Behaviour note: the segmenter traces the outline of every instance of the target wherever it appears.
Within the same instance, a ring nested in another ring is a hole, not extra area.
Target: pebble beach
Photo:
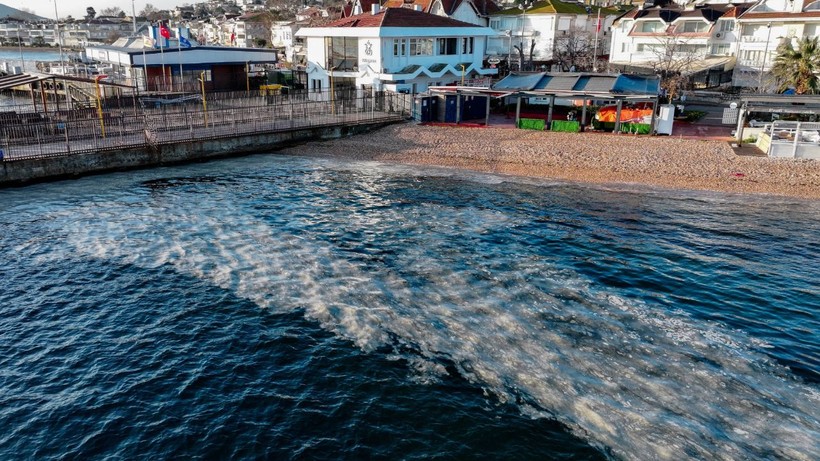
[[[457,168],[493,173],[583,182],[640,184],[670,188],[741,193],[770,194],[820,200],[820,161],[796,159],[773,159],[766,157],[737,155],[732,147],[724,141],[595,133],[567,133],[496,128],[477,128],[430,126],[405,123],[388,126],[370,133],[336,140],[310,143],[286,149],[287,153]]]

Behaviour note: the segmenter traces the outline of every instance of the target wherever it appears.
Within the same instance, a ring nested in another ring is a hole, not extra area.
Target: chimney
[[[376,15],[380,10],[380,5],[379,3],[375,3],[371,5],[371,13],[372,15]]]

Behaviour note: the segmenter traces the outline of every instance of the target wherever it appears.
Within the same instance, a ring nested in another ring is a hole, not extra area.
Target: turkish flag
[[[160,24],[159,28],[159,32],[161,36],[167,39],[171,38],[170,37],[170,31],[163,25],[165,24]]]

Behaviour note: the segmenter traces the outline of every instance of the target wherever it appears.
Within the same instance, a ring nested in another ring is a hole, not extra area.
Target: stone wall
[[[283,132],[245,135],[227,138],[159,145],[154,147],[145,147],[69,155],[54,158],[19,160],[0,162],[0,187],[23,185],[34,182],[63,179],[94,174],[192,162],[210,159],[232,157],[272,151],[295,144],[310,141],[334,139],[375,130],[389,123],[383,122],[371,124],[363,124],[352,126],[320,127]]]

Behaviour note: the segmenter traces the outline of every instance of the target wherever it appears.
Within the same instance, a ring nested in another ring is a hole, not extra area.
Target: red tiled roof
[[[415,6],[420,6],[422,11],[426,12],[430,12],[434,0],[387,0],[382,4],[382,8],[407,8],[411,9]],[[501,10],[499,6],[492,0],[472,0],[471,2],[479,14],[490,14]],[[443,9],[448,16],[453,14],[458,7],[469,0],[441,0]]]
[[[742,15],[742,19],[790,19],[813,18],[820,18],[820,11],[812,11],[808,12],[791,13],[785,12],[748,12]]]
[[[743,8],[735,6],[727,11],[722,17],[723,18],[735,18],[737,17],[745,11],[745,8]]]
[[[420,6],[422,11],[429,12],[430,8],[432,4],[433,0],[388,0],[381,6],[384,8],[406,8],[413,9],[414,6]]]
[[[493,0],[442,0],[442,4],[445,11],[448,15],[452,15],[463,3],[470,1],[479,15],[484,15],[491,14],[502,10]]]
[[[449,18],[405,8],[387,8],[381,10],[375,15],[368,11],[361,14],[352,16],[334,21],[327,24],[321,27],[438,27],[476,27],[476,25]]]
[[[373,4],[380,4],[380,0],[359,0],[363,12],[370,12]],[[353,7],[354,5],[352,1],[348,1],[343,7],[341,17],[343,18],[350,17],[353,12]]]

